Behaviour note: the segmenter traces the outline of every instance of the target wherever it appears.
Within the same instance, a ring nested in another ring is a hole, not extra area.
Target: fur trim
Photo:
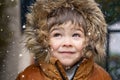
[[[68,7],[72,9],[74,9],[81,13],[85,21],[87,28],[86,32],[87,30],[86,36],[88,39],[88,47],[87,45],[86,50],[90,50],[94,53],[99,55],[97,56],[102,56],[102,58],[105,54],[104,46],[105,44],[107,29],[106,31],[106,26],[107,26],[102,13],[98,6],[98,4],[93,0],[37,0],[35,4],[32,6],[31,7],[31,12],[27,14],[27,22],[26,27],[27,25],[26,31],[25,29],[26,37],[27,37],[25,42],[28,49],[33,53],[35,53],[36,57],[38,57],[38,59],[44,59],[47,55],[49,52],[49,40],[47,30],[49,29],[45,26],[47,26],[47,19],[49,14],[56,9],[62,7]],[[88,54],[85,55],[89,55],[89,52]]]

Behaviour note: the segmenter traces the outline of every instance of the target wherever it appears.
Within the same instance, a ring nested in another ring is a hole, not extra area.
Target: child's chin
[[[61,62],[63,66],[72,66],[73,62],[71,62],[66,60],[63,62]]]

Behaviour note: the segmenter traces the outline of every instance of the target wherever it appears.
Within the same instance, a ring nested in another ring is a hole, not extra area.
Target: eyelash
[[[61,37],[63,35],[60,33],[55,33],[54,32],[53,37]],[[78,33],[74,33],[73,32],[72,37],[80,37],[82,36]]]
[[[75,33],[71,36],[74,37],[79,37],[82,36],[78,33]]]
[[[61,34],[60,33],[56,33],[52,36],[57,37],[61,36]]]

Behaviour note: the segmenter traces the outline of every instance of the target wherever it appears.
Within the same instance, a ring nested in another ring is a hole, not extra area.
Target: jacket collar
[[[87,59],[86,58],[84,59],[83,60],[80,65],[77,71],[76,72],[75,77],[74,75],[75,80],[77,78],[78,79],[83,78],[83,79],[87,78],[87,77],[93,69],[94,61],[92,56],[91,58]]]
[[[59,60],[53,57],[52,58],[51,56],[50,61],[49,63],[43,62],[41,60],[40,64],[39,64],[42,69],[42,70],[46,76],[52,79],[56,78],[56,79],[60,80],[64,79],[62,80],[68,80],[66,73],[63,67],[59,61]],[[88,59],[84,58],[81,63],[77,70],[76,71],[75,76],[74,74],[74,79],[76,79],[85,78],[83,79],[87,78],[87,77],[92,70],[93,68],[94,60],[93,62],[93,57],[92,57]]]

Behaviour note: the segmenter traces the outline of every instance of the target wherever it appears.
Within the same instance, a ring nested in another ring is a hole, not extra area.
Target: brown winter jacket
[[[39,65],[34,64],[26,68],[23,72],[19,74],[16,80],[68,80],[68,78],[63,67],[62,67],[60,63],[57,59],[53,58],[51,58],[50,61],[50,63],[40,62]],[[94,63],[93,59],[84,59],[81,63],[76,72],[74,76],[73,80],[112,80],[108,73],[102,68],[95,63]]]

